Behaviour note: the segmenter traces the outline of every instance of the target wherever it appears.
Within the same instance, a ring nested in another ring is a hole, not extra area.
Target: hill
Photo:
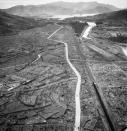
[[[25,30],[33,28],[37,26],[41,26],[45,24],[45,22],[40,22],[33,20],[35,19],[30,18],[26,18],[13,15],[8,14],[2,11],[0,11],[0,35],[3,35],[14,34],[19,31],[21,30]]]
[[[6,12],[11,14],[16,15],[27,17],[37,17],[41,18],[46,16],[47,17],[52,17],[56,15],[66,15],[85,14],[96,14],[101,13],[110,12],[118,10],[119,9],[111,5],[108,5],[95,2],[80,2],[76,3],[72,2],[66,2],[60,1],[58,2],[51,3],[40,5],[31,5],[25,6],[21,5],[17,6],[7,9],[3,10]]]
[[[92,19],[91,18],[97,22],[99,23],[104,22],[102,23],[107,23],[108,25],[112,25],[113,24],[118,26],[118,25],[122,26],[120,25],[127,25],[127,9],[122,10],[109,13],[102,14],[94,16],[90,18],[91,17],[86,17],[88,18]]]
[[[127,9],[123,9],[125,10],[121,10],[108,13],[101,14],[93,16],[94,19],[101,20],[111,19],[114,20],[126,19],[127,21]],[[86,17],[89,18],[91,17]]]

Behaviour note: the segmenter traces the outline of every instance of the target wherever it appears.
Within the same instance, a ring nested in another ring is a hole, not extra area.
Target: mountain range
[[[47,3],[49,4],[35,5],[26,5],[28,6],[21,5],[15,6],[7,9],[3,9],[4,12],[15,15],[26,17],[37,17],[37,18],[52,17],[58,15],[72,15],[81,14],[79,15],[88,14],[98,14],[110,12],[119,10],[118,8],[112,5],[109,5],[96,2],[79,2],[75,3],[73,2],[69,2],[57,1],[59,2]]]

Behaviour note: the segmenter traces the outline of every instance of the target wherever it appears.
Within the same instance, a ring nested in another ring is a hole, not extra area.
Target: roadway
[[[75,67],[71,62],[69,58],[68,44],[62,41],[60,41],[54,40],[54,41],[62,43],[65,45],[65,52],[66,60],[71,69],[72,69],[77,77],[77,81],[75,95],[75,122],[74,131],[80,131],[80,126],[81,112],[80,100],[80,96],[81,82],[81,76],[77,69]],[[63,28],[63,26],[61,26],[61,27],[51,34],[48,38],[49,39],[55,34]]]

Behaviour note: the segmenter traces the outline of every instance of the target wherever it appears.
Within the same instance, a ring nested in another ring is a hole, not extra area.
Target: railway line
[[[100,114],[104,115],[104,117],[102,117],[103,123],[105,126],[105,130],[108,131],[118,131],[120,130],[117,125],[116,121],[115,121],[113,117],[112,119],[112,114],[109,107],[108,106],[106,101],[103,95],[103,93],[101,89],[96,82],[96,81],[92,72],[91,69],[90,69],[88,64],[87,64],[85,56],[82,54],[82,50],[80,46],[81,45],[77,45],[78,54],[81,56],[82,60],[85,60],[81,62],[85,63],[84,64],[87,72],[91,81],[92,81],[95,94],[96,94],[96,100],[98,101],[100,109],[98,108],[100,112]],[[89,25],[87,34],[82,36],[83,37],[87,39],[92,39],[88,37],[90,31],[91,31],[94,26],[96,26],[95,23],[88,23],[88,25]],[[83,42],[81,38],[80,36],[80,41]]]

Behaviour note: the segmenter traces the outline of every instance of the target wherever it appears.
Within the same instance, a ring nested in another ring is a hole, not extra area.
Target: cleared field
[[[126,88],[127,82],[127,66],[126,57],[122,51],[121,46],[125,47],[127,43],[120,43],[109,38],[116,36],[118,29],[122,35],[126,35],[126,28],[120,27],[110,26],[110,28],[105,24],[102,23],[97,25],[90,34],[91,40],[81,39],[77,37],[76,33],[80,34],[84,26],[82,24],[81,28],[73,28],[69,23],[62,25],[63,27],[56,33],[52,33],[61,27],[54,22],[54,24],[47,24],[41,27],[37,27],[30,29],[23,30],[14,35],[8,36],[0,36],[0,108],[0,130],[5,131],[9,130],[20,131],[18,130],[24,131],[28,129],[29,131],[36,130],[52,131],[53,130],[60,131],[64,130],[68,131],[72,131],[74,127],[75,115],[75,93],[77,78],[75,74],[68,64],[65,57],[65,47],[62,42],[68,43],[69,57],[71,62],[81,75],[81,90],[80,94],[81,104],[81,130],[85,131],[89,130],[94,131],[104,131],[107,124],[105,120],[104,112],[102,112],[102,107],[99,103],[94,87],[93,83],[97,85],[101,88],[103,97],[111,111],[111,115],[119,129],[126,126],[127,121],[127,117],[126,109],[127,111],[126,96],[127,92]],[[49,35],[52,37],[48,39]]]
[[[60,41],[66,42],[68,43],[69,53],[69,57],[72,63],[80,73],[82,77],[81,92],[81,98],[80,96],[81,102],[81,126],[82,130],[88,130],[86,129],[93,130],[103,130],[104,128],[104,127],[101,116],[98,112],[98,108],[96,104],[97,101],[95,97],[96,97],[93,90],[92,85],[92,83],[90,79],[89,78],[81,58],[78,51],[77,52],[77,47],[78,43],[79,45],[81,44],[78,38],[74,36],[76,35],[75,34],[71,28],[67,26],[64,26],[66,27],[62,29],[55,34],[51,39],[56,40],[58,39]]]
[[[127,110],[126,97],[127,92],[126,88],[127,82],[126,83],[127,78],[127,74],[116,65],[109,63],[111,64],[105,63],[104,64],[97,62],[99,63],[92,63],[90,66],[94,76],[95,76],[96,81],[102,89],[105,97],[109,106],[111,109],[114,116],[114,120],[115,118],[119,126],[126,125],[126,115],[127,117],[126,110]]]
[[[13,54],[12,57],[12,62],[13,63],[9,64],[10,60],[7,59],[7,61],[1,70],[2,74],[0,80],[0,96],[3,96],[0,99],[0,120],[2,123],[0,129],[2,129],[4,125],[6,127],[2,130],[11,129],[16,129],[16,131],[20,130],[19,125],[24,125],[29,124],[31,125],[39,123],[56,124],[55,129],[63,129],[64,127],[59,127],[59,123],[60,124],[66,125],[64,129],[68,129],[72,130],[74,122],[75,116],[75,104],[74,99],[76,79],[74,72],[73,73],[66,61],[65,57],[64,44],[47,39],[47,34],[51,33],[56,27],[49,25],[49,27],[41,28],[37,28],[21,32],[17,35],[10,37],[1,38],[1,42],[5,42],[6,46],[3,46],[4,52],[5,50],[8,54],[11,52],[18,58],[13,60]],[[9,68],[5,69],[4,67],[9,65],[13,66],[15,61],[19,64],[24,63],[28,63],[21,67],[16,66],[13,70]],[[16,53],[20,51],[23,55],[25,51],[31,57],[30,60],[32,61],[28,61],[25,56],[21,56],[20,60]],[[41,54],[41,56],[38,60],[33,63],[32,62],[33,59],[37,59],[37,54]],[[44,129],[51,130],[49,125],[47,128],[41,128]],[[71,124],[71,128],[68,127],[67,124]],[[6,126],[7,123],[12,126]],[[8,58],[7,55],[3,56]],[[35,57],[32,56],[34,53]],[[14,126],[13,125],[17,125],[18,127]],[[4,58],[2,56],[1,60]]]
[[[83,53],[94,77],[96,82],[101,89],[109,109],[112,112],[109,112],[113,115],[112,117],[117,126],[119,130],[124,127],[126,126],[127,118],[126,109],[127,111],[126,96],[127,92],[126,88],[127,82],[126,83],[127,78],[126,65],[127,67],[126,59],[127,59],[121,49],[121,46],[125,47],[125,43],[119,43],[119,41],[116,42],[109,39],[112,35],[115,35],[112,33],[116,33],[116,30],[118,30],[125,35],[125,30],[127,30],[122,28],[124,27],[117,27],[109,28],[103,25],[104,26],[98,26],[94,28],[90,35],[91,39],[93,40],[84,40],[84,41],[81,45],[82,53]]]
[[[49,34],[51,34],[54,30],[58,28],[60,26],[54,25],[47,25],[47,26],[40,28],[36,28],[24,31],[22,31],[16,35],[10,36],[4,36],[0,37],[0,64],[0,68],[8,66],[13,66],[25,63],[29,63],[35,59],[36,59],[38,54],[40,51],[41,50],[45,50],[43,49],[47,47],[45,47],[48,42],[47,43],[47,38]]]

